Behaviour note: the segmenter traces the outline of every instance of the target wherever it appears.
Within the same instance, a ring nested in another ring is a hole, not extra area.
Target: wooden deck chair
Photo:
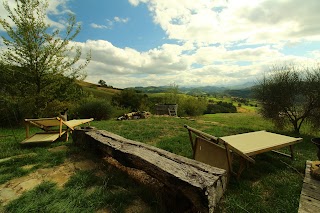
[[[199,137],[210,141],[216,143],[218,143],[218,138],[209,134],[203,132],[199,130],[193,128],[186,125],[183,126],[188,130],[189,136],[190,141],[193,152],[193,159],[195,155],[196,146],[195,148],[196,141],[194,137],[193,139],[193,135],[195,135]]]
[[[218,168],[225,169],[229,176],[232,172],[232,156],[229,150],[228,150],[222,145],[213,142],[203,138],[197,136],[195,140],[195,146],[194,159],[196,160]]]
[[[26,139],[19,143],[23,144],[46,142],[53,142],[59,138],[63,136],[62,135],[66,134],[66,141],[68,140],[68,136],[69,132],[70,131],[74,130],[75,127],[80,125],[83,124],[88,123],[94,119],[90,118],[92,119],[80,119],[76,120],[64,121],[61,118],[57,117],[52,117],[54,118],[49,118],[29,119],[25,119],[26,127]],[[34,134],[34,135],[30,136],[29,134],[30,124],[44,130],[44,132]]]
[[[184,125],[184,127],[188,130],[190,142],[192,147],[193,153],[193,159],[197,160],[204,163],[220,168],[225,169],[228,174],[233,174],[232,169],[232,154],[228,147],[224,143],[220,143],[217,137],[214,136],[201,131],[191,127]],[[195,134],[195,138],[193,137]]]

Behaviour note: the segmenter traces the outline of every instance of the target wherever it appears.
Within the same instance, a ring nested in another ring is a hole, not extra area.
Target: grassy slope
[[[115,94],[119,93],[121,90],[122,89],[111,88],[101,87],[98,85],[87,82],[82,81],[78,81],[78,83],[84,90],[90,94],[91,94],[95,97],[100,98],[104,98],[108,100],[111,100],[112,96]]]

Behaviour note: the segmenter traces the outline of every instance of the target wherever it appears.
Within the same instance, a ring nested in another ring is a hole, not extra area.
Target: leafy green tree
[[[6,0],[3,5],[9,15],[7,18],[0,17],[0,23],[6,32],[7,36],[1,36],[7,48],[1,53],[1,63],[0,78],[4,77],[6,80],[0,88],[0,94],[3,99],[9,99],[11,103],[20,104],[28,103],[24,107],[26,111],[35,117],[44,116],[44,113],[52,102],[57,101],[64,102],[76,99],[81,94],[80,89],[75,83],[75,79],[84,79],[86,75],[83,69],[88,65],[91,55],[89,53],[83,63],[79,63],[82,54],[81,48],[71,44],[71,42],[80,32],[81,26],[77,23],[74,15],[69,15],[65,30],[54,29],[46,22],[47,16],[46,11],[48,7],[48,0],[15,0],[16,4],[16,8],[11,8]],[[14,27],[9,23],[14,23]]]
[[[99,80],[98,84],[101,86],[107,86],[106,82],[105,81],[101,79],[102,80]]]
[[[296,68],[293,66],[285,66],[283,67],[275,67],[272,71],[270,75],[265,75],[263,78],[255,88],[254,91],[256,97],[261,103],[261,113],[264,117],[272,120],[278,127],[283,128],[286,124],[291,124],[294,130],[294,132],[299,134],[302,124],[306,122],[312,123],[315,127],[319,127],[320,113],[320,67],[314,69],[302,68]]]
[[[179,101],[179,95],[178,97],[179,91],[179,86],[177,84],[173,83],[174,84],[170,84],[170,85],[166,92],[165,101],[166,104],[177,104]]]
[[[129,109],[133,111],[139,111],[139,110],[143,111],[147,110],[148,106],[148,101],[149,103],[148,97],[146,94],[138,93],[133,89],[124,89],[119,93],[113,96],[112,100],[114,104],[120,107],[121,107]]]

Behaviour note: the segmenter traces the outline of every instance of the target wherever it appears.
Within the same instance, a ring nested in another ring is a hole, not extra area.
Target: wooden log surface
[[[310,174],[311,161],[307,161],[306,164],[305,177],[303,181],[303,184],[300,197],[300,200],[298,212],[301,213],[307,212],[312,213],[319,212],[320,208],[320,181],[313,178]]]
[[[98,148],[106,156],[110,156],[124,166],[140,170],[163,184],[166,192],[174,194],[174,196],[169,196],[174,206],[184,202],[188,202],[193,206],[184,208],[191,208],[193,212],[213,212],[215,207],[226,189],[227,183],[227,174],[225,170],[219,169],[197,161],[177,155],[155,147],[142,143],[124,138],[120,136],[107,131],[99,130],[90,131],[76,130],[73,134],[75,143],[85,143],[94,149]],[[181,199],[184,201],[174,200],[171,198]],[[177,208],[179,212],[183,212],[181,208]]]

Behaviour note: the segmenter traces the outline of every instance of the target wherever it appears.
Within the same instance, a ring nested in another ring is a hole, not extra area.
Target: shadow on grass
[[[129,179],[126,175],[116,170],[110,169],[105,175],[97,175],[95,171],[78,171],[65,185],[63,189],[57,188],[55,184],[50,182],[44,182],[33,190],[25,193],[19,198],[13,201],[4,207],[6,212],[90,212],[94,212],[98,210],[105,209],[109,212],[123,212],[132,205],[134,201],[138,199],[151,205],[142,205],[138,212],[162,212],[157,203],[156,197],[153,192],[151,192],[143,187],[137,186],[137,184]]]

